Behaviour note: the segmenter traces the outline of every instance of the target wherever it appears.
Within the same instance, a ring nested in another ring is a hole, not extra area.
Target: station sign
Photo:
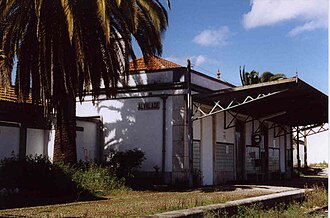
[[[156,102],[139,102],[138,105],[138,110],[159,110],[160,108],[160,102],[158,101],[154,101]]]

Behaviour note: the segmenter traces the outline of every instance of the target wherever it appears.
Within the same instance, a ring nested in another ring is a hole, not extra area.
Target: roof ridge
[[[162,58],[157,56],[148,56],[148,60],[146,64],[144,61],[144,57],[142,55],[142,57],[135,59],[135,61],[132,61],[130,63],[130,71],[150,70],[158,70],[179,68],[183,66],[180,65]],[[135,62],[135,66],[134,63],[134,62]]]

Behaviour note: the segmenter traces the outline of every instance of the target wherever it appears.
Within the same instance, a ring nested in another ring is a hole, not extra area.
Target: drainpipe
[[[164,183],[165,177],[165,163],[166,145],[166,101],[168,97],[167,95],[164,95],[160,97],[163,101],[163,114],[162,131],[162,169],[161,167],[162,173],[162,180]]]

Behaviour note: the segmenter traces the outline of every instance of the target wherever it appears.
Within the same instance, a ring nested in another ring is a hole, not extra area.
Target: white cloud
[[[311,31],[320,28],[327,28],[328,22],[328,16],[327,12],[328,6],[328,0],[251,0],[251,10],[247,13],[243,15],[243,25],[245,29],[250,29],[263,26],[267,26],[277,24],[282,22],[294,20],[302,23],[301,25],[297,26],[291,30],[288,34],[290,36],[294,36],[303,32],[307,31]]]
[[[165,58],[165,59],[171,61],[180,65],[185,66],[187,65],[187,59],[191,59],[190,60],[192,64],[192,65],[198,67],[205,64],[209,64],[216,65],[220,62],[215,59],[210,58],[205,55],[201,55],[193,56],[182,58],[171,55],[172,56],[166,57]]]
[[[207,61],[207,57],[202,55],[197,55],[199,56],[194,56],[190,58],[193,63],[195,63],[196,66],[199,66],[203,64]]]
[[[187,64],[187,59],[177,57],[173,55],[166,57],[163,58],[166,60],[173,62],[182,66],[186,66]]]
[[[288,35],[292,37],[293,37],[301,33],[306,31],[310,31],[320,28],[324,27],[323,24],[319,22],[311,21],[312,22],[308,22],[303,25],[295,27],[295,28],[290,31],[289,31]]]
[[[192,41],[195,43],[196,43],[203,46],[208,46],[225,45],[229,36],[231,35],[231,32],[227,26],[223,26],[217,29],[208,29],[204,30],[194,37]]]

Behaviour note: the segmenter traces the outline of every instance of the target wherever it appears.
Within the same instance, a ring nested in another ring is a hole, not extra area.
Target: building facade
[[[141,149],[147,155],[141,170],[150,176],[155,172],[155,168],[159,168],[165,176],[165,183],[183,183],[188,180],[191,169],[189,162],[191,157],[194,177],[199,178],[202,185],[220,184],[230,181],[253,180],[260,180],[274,178],[287,178],[291,176],[292,166],[292,150],[291,127],[283,125],[277,126],[274,122],[255,119],[249,115],[228,110],[199,119],[195,119],[192,126],[193,132],[192,155],[189,154],[187,105],[188,86],[186,82],[187,68],[175,64],[159,58],[151,58],[147,64],[142,63],[142,59],[137,59],[137,66],[131,66],[132,70],[128,78],[128,85],[120,87],[118,95],[113,99],[101,99],[106,97],[101,95],[99,100],[94,103],[86,96],[85,101],[77,105],[77,117],[98,117],[103,126],[103,152],[101,156],[104,160],[112,149],[124,150],[135,148]],[[195,71],[191,71],[191,85],[193,94],[206,93],[234,88],[232,84],[207,76]],[[213,106],[208,104],[194,102],[195,118],[203,114],[197,108],[197,103],[206,111],[211,111]]]
[[[296,93],[306,96],[302,89],[311,94],[316,103],[322,102],[322,107],[327,103],[327,96],[295,78],[265,84],[239,87],[157,57],[150,57],[146,64],[141,57],[131,64],[129,75],[119,83],[117,95],[108,100],[104,94],[95,101],[87,94],[82,103],[77,102],[77,155],[79,160],[94,160],[103,161],[107,159],[112,150],[142,149],[146,158],[140,170],[142,176],[152,178],[156,168],[161,170],[164,184],[177,184],[188,183],[190,178],[202,185],[213,185],[233,181],[279,179],[291,177],[293,165],[293,141],[292,127],[326,122],[323,108],[320,119],[305,119],[304,116],[314,109],[301,111],[300,98]],[[38,125],[33,119],[24,121],[23,117],[15,120],[15,111],[0,123],[0,159],[17,153],[22,156],[38,154],[47,155],[51,159],[53,155],[54,139],[54,129],[47,120],[43,125]],[[188,93],[192,93],[192,115],[188,113]],[[298,107],[291,106],[292,98],[296,99],[293,104]],[[189,74],[192,82],[187,84]],[[37,111],[33,111],[31,119]]]

